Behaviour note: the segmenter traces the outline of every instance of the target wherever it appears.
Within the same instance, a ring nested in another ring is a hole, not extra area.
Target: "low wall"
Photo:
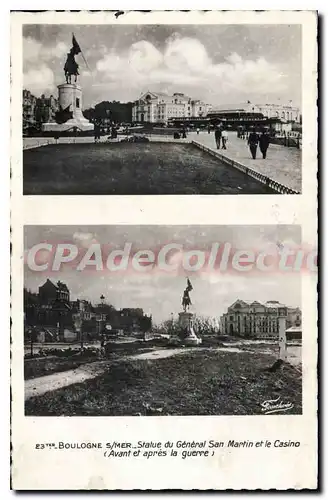
[[[299,192],[292,189],[256,171],[251,168],[216,151],[196,141],[191,141],[195,146],[217,158],[221,161],[230,166],[239,170],[262,183],[266,185],[273,190],[280,194],[299,194]]]
[[[75,144],[94,143],[94,137],[83,137],[62,137],[57,140],[49,138],[23,138],[23,150],[35,148],[52,144]],[[143,135],[148,138],[150,142],[184,143],[191,143],[191,141],[187,139],[174,139],[172,136],[158,135],[149,136]],[[119,136],[115,139],[107,139],[105,136],[100,142],[100,144],[121,143],[123,145],[128,143],[128,141],[124,139],[128,136]]]
[[[55,139],[51,138],[23,138],[23,150],[35,148],[55,143]]]

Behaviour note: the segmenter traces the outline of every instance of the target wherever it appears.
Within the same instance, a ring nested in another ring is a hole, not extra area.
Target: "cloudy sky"
[[[80,82],[83,87],[85,108],[104,100],[134,100],[148,90],[167,92],[182,92],[214,105],[250,101],[260,103],[288,103],[291,99],[298,107],[301,101],[301,28],[297,25],[122,25],[118,26],[110,25],[25,25],[23,30],[24,86],[38,96],[44,93],[57,95],[56,85],[64,83],[63,67],[71,42],[71,33],[74,32],[86,58],[89,70],[86,66],[81,55],[77,56],[81,75]]]
[[[217,270],[210,272],[179,272],[161,273],[155,268],[153,272],[138,272],[129,270],[121,273],[94,271],[78,271],[70,265],[63,266],[59,272],[37,272],[33,271],[25,264],[25,286],[36,293],[39,287],[48,277],[54,281],[65,281],[71,292],[71,299],[84,298],[98,304],[100,295],[104,294],[107,302],[113,304],[116,308],[129,307],[142,307],[146,313],[151,313],[156,323],[169,318],[172,312],[176,315],[181,311],[181,297],[186,284],[186,277],[189,276],[194,288],[191,294],[192,312],[202,316],[219,317],[237,298],[262,301],[277,300],[290,306],[301,306],[300,273],[263,273],[221,272]],[[131,242],[133,251],[140,249],[156,250],[168,243],[182,243],[185,250],[194,249],[208,250],[214,242],[231,244],[233,248],[262,251],[277,244],[290,247],[300,244],[300,227],[294,226],[100,226],[25,226],[25,252],[39,242],[57,243],[61,242],[72,243],[85,250],[93,243],[99,242],[107,249],[123,249],[125,242]],[[178,252],[169,255],[169,263],[176,261],[181,257]],[[44,262],[49,258],[49,252],[45,251]]]

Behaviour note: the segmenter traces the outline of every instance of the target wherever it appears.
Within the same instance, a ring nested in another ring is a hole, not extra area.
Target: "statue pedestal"
[[[59,98],[59,105],[61,110],[66,110],[72,113],[72,117],[63,123],[50,122],[42,124],[42,131],[47,132],[66,132],[75,128],[80,131],[93,131],[95,126],[85,118],[82,113],[82,89],[77,83],[69,84],[65,83],[58,86]]]
[[[183,344],[188,345],[196,346],[202,344],[202,339],[198,338],[193,328],[193,314],[189,312],[180,312],[179,315],[179,325],[181,329],[181,333],[183,336]]]

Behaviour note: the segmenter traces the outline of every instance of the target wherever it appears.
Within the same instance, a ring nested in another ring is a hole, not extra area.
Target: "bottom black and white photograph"
[[[273,415],[302,414],[302,303],[301,296],[302,274],[312,270],[310,249],[302,248],[300,226],[294,225],[183,225],[37,226],[24,226],[24,349],[25,416],[138,416]]]

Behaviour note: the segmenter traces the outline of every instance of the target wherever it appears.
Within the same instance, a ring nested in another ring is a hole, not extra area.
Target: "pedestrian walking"
[[[218,149],[220,149],[220,145],[221,141],[222,131],[220,127],[217,127],[215,130],[215,140],[217,148]]]
[[[223,129],[221,133],[222,147],[222,149],[227,149],[226,146],[228,139],[228,134],[227,130]]]
[[[268,132],[267,134],[265,130],[263,130],[262,133],[259,138],[259,147],[263,157],[263,159],[266,159],[267,150],[269,146],[270,142],[270,138]]]
[[[200,130],[198,126],[196,130],[197,134],[198,136],[200,131]]]
[[[251,152],[253,160],[254,159],[256,159],[257,148],[259,140],[259,137],[257,133],[255,132],[254,128],[252,128],[249,134],[248,138],[248,142],[249,148]]]
[[[101,128],[100,130],[100,124],[96,122],[94,126],[94,137],[95,143],[99,142],[100,140],[100,132]]]
[[[183,127],[182,132],[182,138],[185,139],[187,138],[186,131],[185,127]]]

